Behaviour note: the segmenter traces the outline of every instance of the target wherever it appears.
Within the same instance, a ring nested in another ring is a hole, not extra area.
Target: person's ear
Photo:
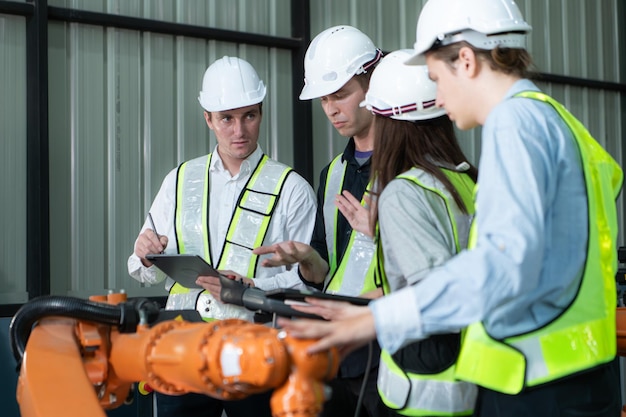
[[[479,64],[478,59],[474,51],[470,47],[464,46],[459,51],[459,55],[457,69],[462,71],[470,78],[474,77],[477,73],[479,68]]]

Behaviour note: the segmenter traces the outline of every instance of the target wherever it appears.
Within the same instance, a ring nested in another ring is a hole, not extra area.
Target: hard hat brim
[[[424,53],[416,53],[404,62],[406,66],[407,65],[426,65],[426,58]]]
[[[337,79],[331,82],[327,82],[323,84],[318,83],[313,85],[309,84],[305,84],[300,94],[299,99],[302,100],[310,100],[333,94],[340,90],[343,86],[349,82],[353,75],[347,74],[345,76]]]

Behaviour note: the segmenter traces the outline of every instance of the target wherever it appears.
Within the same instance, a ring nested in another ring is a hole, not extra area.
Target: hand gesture
[[[254,249],[253,253],[258,255],[269,254],[273,254],[272,258],[266,258],[261,262],[261,266],[266,267],[286,266],[289,268],[294,264],[304,261],[311,256],[311,252],[315,252],[311,246],[304,243],[292,241],[286,241],[270,245],[264,246],[260,246]]]
[[[370,212],[369,208],[371,203],[371,197],[367,194],[364,199],[366,204],[365,206],[361,205],[361,202],[354,197],[349,191],[344,190],[341,195],[336,195],[335,204],[347,220],[353,229],[366,235],[366,236],[373,237],[373,231],[370,224],[371,220]]]
[[[324,351],[332,347],[337,347],[343,358],[349,353],[375,339],[376,335],[373,315],[367,306],[355,306],[348,303],[316,299],[307,297],[306,302],[312,306],[292,305],[294,309],[332,319],[329,321],[303,319],[291,320],[283,318],[278,319],[278,325],[294,337],[302,339],[320,339],[308,348],[309,353]]]
[[[270,254],[274,255],[270,258],[265,259],[261,262],[261,266],[266,267],[286,266],[289,270],[293,264],[298,263],[300,272],[304,278],[311,282],[318,283],[323,282],[329,268],[327,263],[321,257],[315,249],[309,245],[304,243],[292,241],[286,241],[270,245],[257,247],[252,252],[257,255]]]

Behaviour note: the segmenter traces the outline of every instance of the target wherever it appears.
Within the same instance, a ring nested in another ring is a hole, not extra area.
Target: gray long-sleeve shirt
[[[385,188],[379,197],[378,204],[380,235],[385,257],[385,272],[392,293],[408,285],[412,285],[419,281],[434,268],[442,264],[457,252],[453,229],[445,202],[439,194],[425,189],[406,179],[394,179]],[[471,219],[471,215],[463,214],[452,199],[450,208],[456,215],[460,248],[466,248]],[[433,186],[440,190],[444,189],[443,184],[428,174],[426,180]],[[413,168],[405,174],[418,175],[421,170]]]

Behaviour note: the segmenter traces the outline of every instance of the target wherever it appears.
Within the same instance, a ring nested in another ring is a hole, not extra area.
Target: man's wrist
[[[323,290],[323,282],[319,283],[317,283],[310,281],[305,277],[303,275],[300,269],[300,265],[299,267],[298,265],[297,270],[298,275],[303,283],[304,283],[308,286],[312,287],[321,291]]]

